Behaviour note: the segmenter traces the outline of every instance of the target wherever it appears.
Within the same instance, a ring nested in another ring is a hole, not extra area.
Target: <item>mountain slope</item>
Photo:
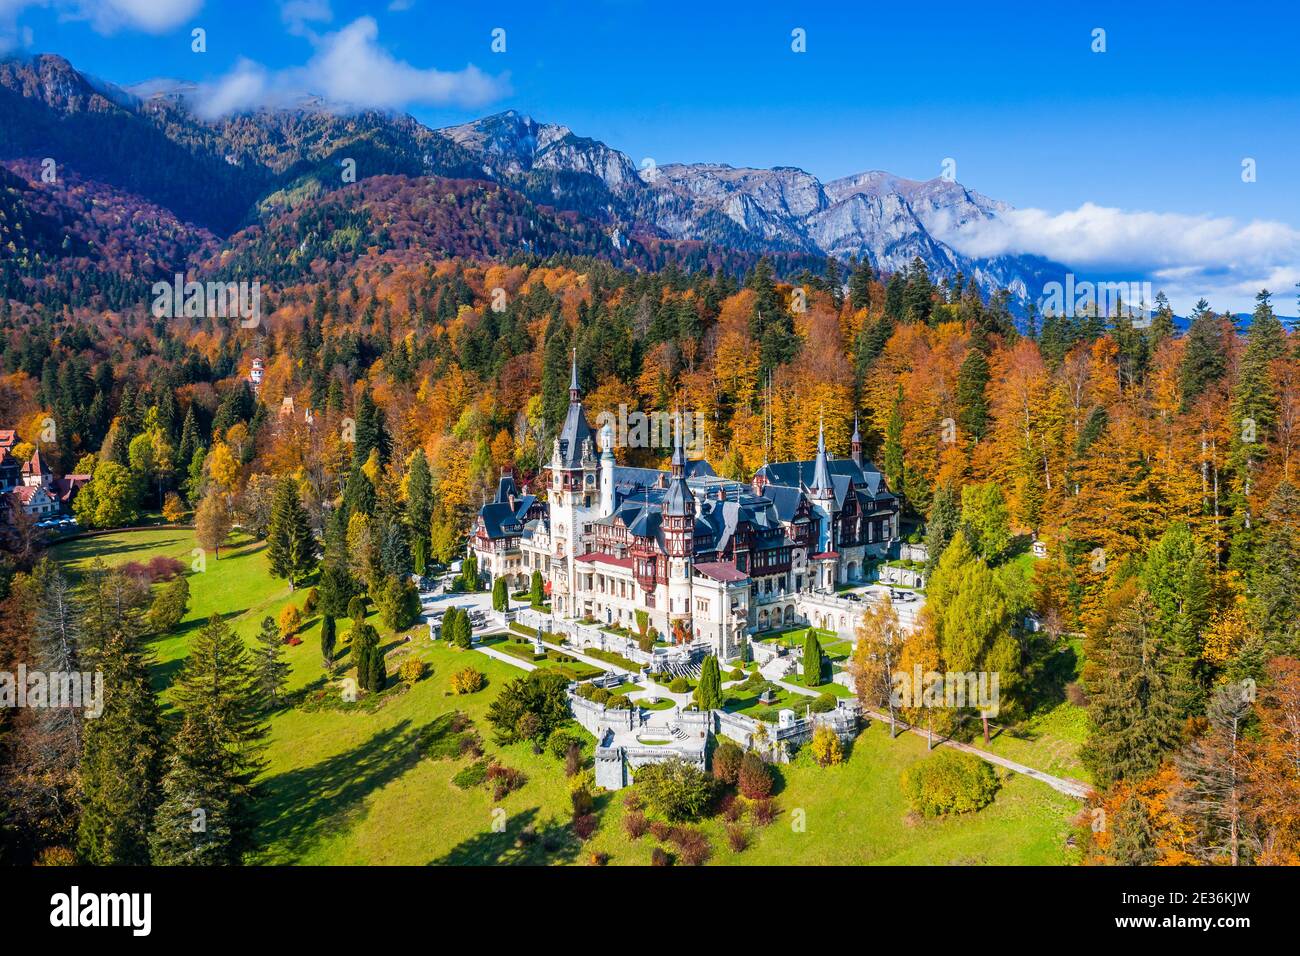
[[[259,110],[208,121],[196,113],[197,87],[161,80],[124,90],[80,73],[60,57],[44,55],[0,63],[0,160],[34,162],[49,155],[82,177],[170,211],[177,217],[223,237],[322,200],[355,181],[384,176],[487,180],[514,189],[533,204],[577,213],[608,242],[579,241],[578,246],[620,259],[627,241],[674,256],[690,244],[701,244],[708,262],[731,258],[708,249],[734,250],[742,260],[767,253],[786,263],[867,258],[878,271],[899,272],[919,257],[933,276],[968,275],[988,294],[1008,286],[1021,297],[1059,267],[1030,256],[968,259],[943,241],[954,228],[1004,214],[1010,207],[946,180],[913,181],[875,170],[825,183],[799,168],[751,169],[713,163],[674,164],[640,171],[628,155],[560,125],[543,123],[512,110],[442,130],[431,130],[409,116],[372,111],[342,114],[318,99],[305,99],[292,109]],[[464,246],[445,237],[432,245]]]

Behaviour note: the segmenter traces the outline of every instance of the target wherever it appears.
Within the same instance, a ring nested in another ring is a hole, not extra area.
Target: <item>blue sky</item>
[[[1300,84],[1293,64],[1300,41],[1300,11],[1291,5],[1105,2],[832,4],[748,3],[741,5],[653,2],[457,4],[418,0],[364,4],[338,0],[216,2],[212,0],[0,0],[0,27],[19,48],[62,54],[83,70],[124,85],[160,76],[196,80],[229,93],[224,105],[307,84],[352,100],[375,96],[437,127],[511,107],[607,142],[637,159],[801,166],[824,180],[872,168],[921,179],[937,176],[944,158],[954,158],[962,184],[1030,212],[1005,231],[968,241],[1048,254],[1070,251],[1089,268],[1132,269],[1187,285],[1201,283],[1225,305],[1246,307],[1252,282],[1270,281],[1285,311],[1294,312],[1300,230]],[[207,53],[190,52],[190,29],[207,29]],[[806,30],[807,53],[791,51],[794,28]],[[493,28],[505,29],[505,53],[491,51]],[[1242,182],[1242,160],[1256,161],[1256,182]],[[1094,28],[1105,29],[1106,52],[1092,53]]]

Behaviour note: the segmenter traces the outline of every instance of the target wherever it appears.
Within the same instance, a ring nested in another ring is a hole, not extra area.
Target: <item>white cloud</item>
[[[108,34],[127,28],[155,34],[166,32],[188,21],[203,6],[203,0],[81,0],[76,4],[78,17],[89,20],[97,31]]]
[[[333,20],[333,13],[328,0],[283,0],[280,6],[281,20],[291,34],[303,36],[312,36],[313,32],[308,24],[317,23],[327,23]]]
[[[1291,311],[1295,284],[1300,277],[1300,230],[1281,222],[1260,220],[1241,222],[1232,218],[1143,211],[1129,211],[1087,203],[1077,209],[1053,214],[1039,209],[1010,210],[993,219],[977,221],[940,233],[943,240],[963,254],[979,257],[1021,254],[1041,255],[1075,269],[1101,274],[1149,276],[1157,287],[1165,290],[1175,308],[1183,311],[1203,295],[1216,307],[1249,312],[1256,292],[1265,287],[1276,293],[1281,311]]]
[[[267,104],[270,76],[267,70],[259,64],[241,57],[232,70],[215,83],[205,88],[198,104],[198,112],[203,118],[214,119],[227,114]]]
[[[88,21],[97,32],[108,35],[127,29],[156,34],[167,32],[190,19],[203,6],[203,0],[0,0],[0,56],[20,46],[32,46],[33,36],[30,27],[20,26],[18,20],[20,14],[30,8],[54,7],[67,19]]]
[[[378,25],[367,15],[334,32],[320,36],[308,35],[316,51],[305,66],[272,72],[250,61],[241,61],[229,74],[203,88],[199,103],[199,112],[210,118],[237,110],[282,104],[300,93],[317,94],[339,107],[395,109],[415,105],[454,105],[471,108],[483,105],[510,93],[508,76],[489,76],[471,64],[458,71],[418,68],[396,59],[378,43]]]

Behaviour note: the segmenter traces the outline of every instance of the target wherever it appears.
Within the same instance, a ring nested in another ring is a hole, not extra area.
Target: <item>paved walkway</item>
[[[970,754],[988,762],[1037,780],[1046,784],[1059,792],[1080,800],[1085,800],[1094,790],[1089,784],[1070,778],[1054,776],[963,742],[940,738],[936,746],[947,746]],[[774,681],[780,686],[792,692],[813,697],[818,696],[818,692],[786,681]],[[930,735],[925,729],[910,726],[905,722],[900,720],[897,725],[904,730],[930,740]],[[889,725],[889,715],[863,707],[862,713],[884,724]]]
[[[481,644],[474,644],[473,649],[488,656],[526,671],[532,671],[537,669],[535,664],[496,650],[489,646]]]
[[[936,746],[947,746],[970,754],[988,762],[1039,781],[1072,798],[1084,800],[1094,791],[1089,784],[1070,778],[1055,776],[959,741],[940,739]],[[633,677],[637,676],[634,672],[582,654],[569,648],[543,642],[548,647],[606,671],[612,671]],[[536,669],[535,665],[495,650],[488,646],[475,645],[475,649],[487,655],[529,671]],[[772,682],[791,692],[814,698],[819,696],[819,692],[787,681],[779,680]],[[656,685],[657,697],[673,699],[680,707],[690,702],[691,694],[675,695]],[[906,731],[930,740],[930,734],[924,729],[910,726],[900,721],[899,726]],[[862,713],[884,724],[890,723],[887,714],[864,708]],[[651,712],[651,723],[656,714],[671,714],[672,711]],[[732,682],[724,682],[724,689]],[[644,696],[644,691],[633,696]]]

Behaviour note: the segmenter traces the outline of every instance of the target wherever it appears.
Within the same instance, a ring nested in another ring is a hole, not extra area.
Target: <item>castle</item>
[[[898,536],[898,502],[879,471],[862,457],[860,435],[855,425],[850,459],[828,455],[821,431],[815,460],[763,464],[749,483],[719,478],[707,462],[687,460],[678,427],[669,471],[621,466],[614,461],[612,428],[606,423],[597,443],[582,406],[575,365],[571,376],[569,408],[548,465],[547,502],[520,491],[512,476],[502,476],[495,498],[480,510],[469,542],[480,572],[517,590],[526,588],[534,570],[548,583],[552,613],[558,617],[638,630],[638,611],[666,641],[700,643],[726,661],[740,655],[749,635],[802,620],[800,598],[833,591],[839,585],[863,582],[870,562],[887,557]]]

